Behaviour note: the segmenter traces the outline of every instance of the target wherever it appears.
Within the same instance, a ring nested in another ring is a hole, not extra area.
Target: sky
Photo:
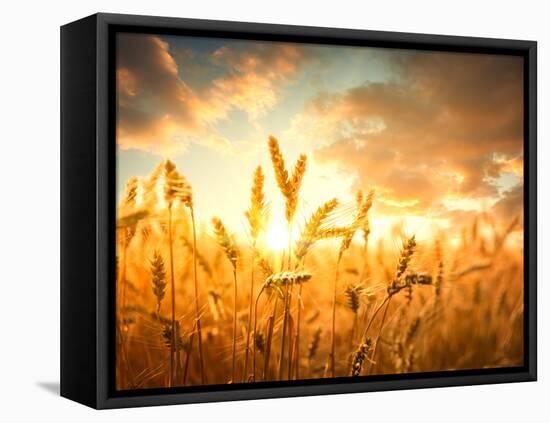
[[[351,202],[357,190],[375,190],[376,199],[372,214],[377,223],[373,236],[381,236],[390,226],[402,221],[409,231],[428,238],[436,230],[450,230],[466,223],[475,213],[487,212],[504,221],[523,214],[523,61],[521,57],[358,47],[122,33],[117,37],[117,187],[119,199],[129,176],[146,177],[162,159],[171,158],[193,187],[197,218],[204,223],[217,214],[235,233],[245,233],[244,211],[248,207],[253,171],[260,164],[266,176],[266,191],[275,231],[282,218],[284,202],[275,185],[267,144],[269,134],[277,138],[289,169],[301,152],[309,157],[296,220],[303,221],[316,207],[336,196],[342,203]]]

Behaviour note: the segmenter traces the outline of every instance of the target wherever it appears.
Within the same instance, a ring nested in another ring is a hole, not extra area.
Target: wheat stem
[[[215,217],[212,220],[216,241],[223,250],[227,258],[230,262],[233,270],[234,288],[234,302],[233,325],[233,337],[232,360],[232,383],[236,383],[236,339],[237,331],[236,333],[237,323],[237,278],[236,273],[239,254],[237,247],[232,235],[230,235],[222,222],[219,218]]]
[[[264,366],[263,379],[267,381],[267,376],[268,374],[270,357],[274,326],[279,297],[276,294],[272,313],[268,319],[268,322],[271,321],[271,324],[269,325],[267,337],[266,342],[266,349],[265,353]]]
[[[282,332],[281,349],[279,367],[279,380],[283,380],[283,372],[284,362],[285,348],[287,329],[289,323],[290,303],[290,292],[292,284],[288,284],[285,286],[284,303],[284,308],[283,325]],[[290,272],[291,268],[291,240],[292,224],[290,221],[288,224],[288,231],[289,235],[288,244],[288,260],[287,267]],[[289,355],[288,359],[290,362],[291,358]]]
[[[282,332],[281,349],[279,365],[279,380],[282,380],[283,376],[283,369],[285,350],[285,343],[287,327],[288,319],[288,310],[289,306],[288,302],[289,294],[289,284],[285,285],[284,300],[283,323]]]
[[[386,307],[384,311],[380,325],[377,336],[375,340],[372,353],[369,362],[367,372],[367,376],[371,372],[377,348],[382,331],[390,304],[392,296],[389,296],[387,301],[386,303]]]
[[[300,371],[300,332],[301,328],[302,294],[302,289],[303,285],[300,284],[297,301],[298,301],[298,312],[297,316],[296,329],[294,339],[294,349],[293,354],[295,361],[295,375],[296,379],[299,379]]]
[[[183,383],[184,387],[187,384],[187,380],[189,364],[193,348],[194,338],[195,331],[197,330],[197,320],[195,320],[193,324],[192,331],[190,335],[189,342],[189,348],[187,352],[186,351],[186,355],[183,373]]]
[[[386,295],[384,299],[380,305],[375,309],[363,333],[363,335],[362,339],[366,339],[369,330],[374,321],[375,318],[383,306],[389,301],[390,297],[390,295]]]
[[[293,298],[294,282],[291,282],[289,289],[289,310],[288,333],[288,338],[289,336],[288,345],[288,380],[291,380],[291,376],[293,360],[294,359],[293,354],[295,346],[295,338],[291,332],[292,330],[292,321],[293,323],[291,312],[292,300]]]
[[[257,314],[258,304],[260,297],[264,291],[264,287],[262,286],[257,296],[255,301],[254,312],[254,337],[256,337],[257,331]],[[253,368],[252,381],[255,382],[256,378],[256,342],[253,342]]]

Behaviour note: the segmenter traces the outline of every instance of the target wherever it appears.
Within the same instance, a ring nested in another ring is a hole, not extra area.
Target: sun
[[[267,248],[275,252],[279,252],[283,251],[288,248],[289,240],[289,232],[286,223],[277,219],[270,222],[266,230],[265,239]]]

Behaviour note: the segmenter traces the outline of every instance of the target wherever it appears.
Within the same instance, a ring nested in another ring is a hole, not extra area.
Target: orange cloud
[[[117,142],[121,149],[136,148],[156,152],[164,152],[184,148],[189,143],[183,133],[193,133],[199,130],[202,124],[194,112],[198,99],[195,93],[178,76],[177,65],[168,51],[168,44],[157,37],[130,34],[119,36],[117,46]]]
[[[279,86],[294,74],[304,56],[297,48],[285,44],[267,45],[256,44],[247,50],[226,47],[215,50],[210,59],[213,63],[224,67],[225,74],[214,80],[206,87],[198,91],[189,86],[180,76],[178,66],[169,49],[169,45],[156,36],[129,34],[119,35],[117,57],[117,143],[121,149],[137,148],[162,154],[169,154],[185,151],[190,143],[195,142],[225,151],[231,150],[231,144],[216,131],[215,125],[218,121],[227,119],[229,112],[234,109],[243,110],[252,121],[263,115],[277,104]],[[186,50],[175,50],[173,54],[187,58],[193,53]]]
[[[515,174],[521,173],[523,148],[523,74],[522,59],[506,56],[417,52],[394,60],[394,65],[400,69],[400,80],[386,83],[368,83],[341,93],[321,95],[313,101],[303,113],[295,118],[289,135],[316,148],[316,160],[327,163],[336,163],[358,173],[359,185],[378,187],[382,200],[391,210],[391,204],[409,204],[410,212],[423,213],[439,209],[445,196],[476,198],[498,197],[498,188],[493,179],[511,168]]]

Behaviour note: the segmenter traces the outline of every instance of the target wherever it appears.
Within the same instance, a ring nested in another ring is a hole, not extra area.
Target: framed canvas
[[[61,27],[61,395],[95,408],[106,408],[527,381],[536,380],[536,42],[106,14],[97,14]]]

